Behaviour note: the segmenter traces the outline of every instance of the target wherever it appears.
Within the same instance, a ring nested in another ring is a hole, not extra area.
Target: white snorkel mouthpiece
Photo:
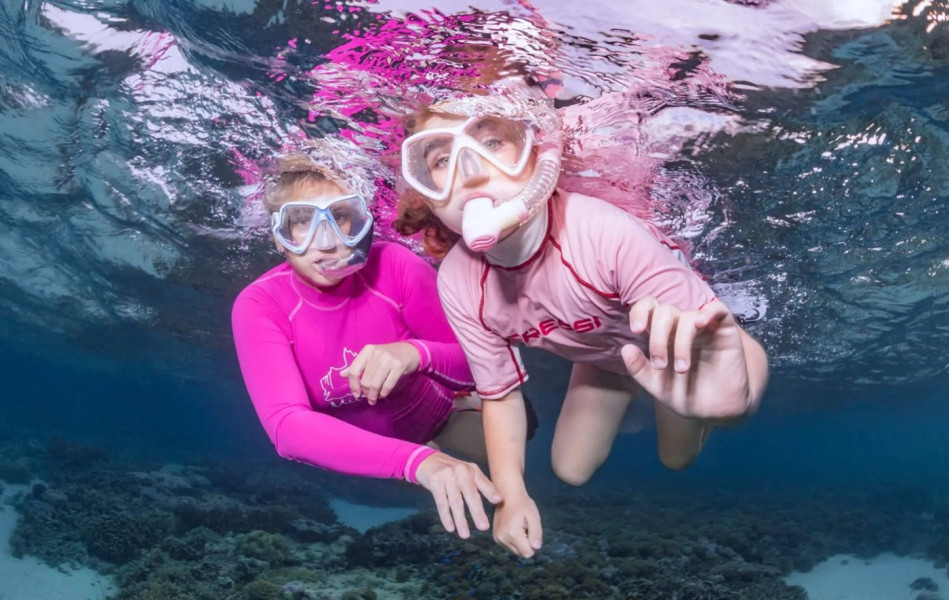
[[[491,198],[485,197],[472,199],[465,204],[462,216],[462,237],[467,247],[476,252],[486,252],[497,244],[503,231],[509,228],[522,225],[535,216],[546,204],[553,192],[560,175],[561,161],[561,148],[554,144],[540,147],[534,174],[523,190],[515,197],[496,206]]]
[[[405,182],[438,207],[450,202],[455,181],[460,177],[466,190],[477,190],[481,182],[475,180],[483,177],[487,182],[495,170],[511,178],[519,178],[534,160],[532,176],[520,192],[508,199],[490,197],[490,185],[482,196],[462,200],[462,239],[469,249],[478,252],[490,250],[498,243],[503,232],[526,223],[542,210],[553,193],[560,175],[563,146],[563,124],[550,99],[518,77],[509,77],[490,85],[486,94],[464,94],[435,103],[429,112],[441,116],[442,125],[421,130],[410,135],[402,142],[402,174]]]

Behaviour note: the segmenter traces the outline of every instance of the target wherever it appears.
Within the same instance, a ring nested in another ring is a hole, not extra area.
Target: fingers
[[[718,300],[715,300],[708,303],[699,310],[699,315],[696,321],[697,328],[713,331],[727,319],[733,315],[725,304]]]
[[[634,303],[630,310],[629,316],[630,328],[633,334],[638,334],[647,333],[653,309],[658,305],[658,301],[652,296],[647,296]]]
[[[621,355],[628,371],[633,378],[638,380],[638,376],[649,365],[649,361],[641,349],[637,346],[633,344],[626,344],[621,349]]]
[[[429,458],[437,461],[432,465],[435,469],[426,473],[419,471],[419,481],[433,494],[441,523],[447,532],[456,532],[463,539],[470,538],[471,532],[467,518],[469,513],[477,529],[484,531],[491,526],[482,501],[482,495],[496,505],[502,498],[495,487],[477,465],[437,454]]]
[[[470,535],[470,531],[465,514],[465,500],[454,477],[438,477],[439,481],[430,491],[433,495],[440,520],[444,528],[450,533],[457,531],[460,538],[467,539]]]
[[[388,369],[385,365],[381,364],[379,358],[375,356],[375,360],[368,362],[360,380],[363,396],[367,399],[370,404],[375,404],[379,397],[384,382],[389,373]]]
[[[450,504],[447,493],[442,488],[430,490],[433,495],[441,523],[445,529],[450,533],[455,530],[451,512]]]
[[[367,344],[348,367],[340,371],[340,375],[348,379],[351,393],[357,398],[362,397],[363,393],[362,394],[361,378],[368,361],[369,355],[373,348]]]
[[[452,479],[446,482],[446,492],[448,497],[448,501],[454,523],[454,528],[460,538],[465,539],[470,538],[470,531],[465,510],[465,499],[456,480]],[[476,500],[479,504],[481,500]]]
[[[654,369],[663,370],[669,364],[670,356],[670,346],[672,342],[680,310],[671,304],[660,304],[653,296],[646,296],[635,303],[630,310],[629,319],[631,332],[635,334],[644,334],[648,336],[649,359]]]
[[[473,522],[478,530],[485,531],[491,526],[481,499],[482,495],[493,504],[499,504],[502,497],[495,487],[479,468],[475,467],[476,471],[474,475],[473,481],[469,481],[462,488],[462,493]]]
[[[501,494],[491,480],[478,468],[478,472],[475,477],[475,483],[479,491],[487,500],[493,504],[499,504],[502,500]]]
[[[543,539],[542,525],[541,522],[539,512],[535,511],[527,515],[527,535],[530,548],[534,551],[538,550],[542,547]]]
[[[361,378],[361,386],[364,395],[371,404],[375,404],[378,399],[386,397],[395,387],[405,372],[399,364],[395,363],[383,355],[368,364]]]
[[[387,397],[392,391],[402,376],[401,372],[394,370],[389,370],[386,374],[385,378],[379,390],[379,397]]]
[[[674,336],[674,367],[677,372],[684,373],[688,371],[691,365],[695,338],[698,332],[696,322],[699,317],[699,313],[694,312],[680,314]]]
[[[496,541],[521,557],[530,558],[542,547],[542,531],[540,517],[535,509],[518,516],[515,521],[507,525],[508,531],[496,532],[495,537]]]
[[[670,344],[672,340],[680,311],[671,305],[657,305],[652,311],[652,316],[649,326],[649,340],[648,344],[651,365],[656,369],[661,370],[666,368],[670,360]]]
[[[341,375],[349,380],[351,392],[358,397],[365,397],[370,404],[374,405],[379,399],[388,396],[396,386],[401,378],[409,369],[405,361],[392,354],[392,350],[386,346],[366,345],[349,367],[341,371]]]
[[[692,366],[693,355],[697,337],[704,333],[714,333],[731,315],[729,309],[719,301],[710,302],[697,311],[683,311],[670,304],[660,304],[654,297],[648,296],[638,301],[631,307],[629,317],[631,333],[647,335],[648,355],[648,362],[654,370],[664,370],[671,364],[677,373],[687,373]],[[635,378],[646,366],[643,361],[646,357],[632,348],[623,348],[621,352],[628,371]]]

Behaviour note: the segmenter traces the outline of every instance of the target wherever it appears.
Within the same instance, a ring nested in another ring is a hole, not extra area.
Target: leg
[[[560,479],[573,485],[585,484],[608,456],[632,397],[634,384],[628,376],[607,372],[586,364],[574,364],[566,396],[557,421],[551,452],[552,467]]]
[[[682,470],[689,466],[698,456],[711,430],[711,426],[700,421],[692,419],[687,419],[675,413],[658,401],[654,401],[657,430],[659,458],[665,467],[674,470]]]
[[[454,411],[447,423],[433,441],[436,447],[459,454],[466,458],[483,466],[487,464],[487,457],[480,411],[470,410]]]

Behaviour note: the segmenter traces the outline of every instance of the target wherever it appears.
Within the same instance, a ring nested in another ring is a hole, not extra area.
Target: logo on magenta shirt
[[[358,401],[359,399],[351,393],[349,381],[346,377],[341,376],[341,371],[345,370],[352,362],[356,358],[357,353],[350,351],[347,347],[343,349],[342,365],[338,367],[331,367],[327,373],[320,380],[321,387],[324,395],[324,400],[333,407],[338,407]]]

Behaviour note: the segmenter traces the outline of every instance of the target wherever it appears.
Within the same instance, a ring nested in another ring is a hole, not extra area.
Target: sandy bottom
[[[335,511],[340,521],[362,533],[371,528],[388,522],[397,521],[417,513],[417,509],[398,507],[379,507],[354,504],[340,499],[332,499],[330,503],[331,508]]]
[[[944,569],[936,569],[931,561],[898,556],[891,554],[883,554],[869,560],[846,555],[837,555],[815,566],[812,571],[805,573],[794,573],[785,579],[788,584],[802,586],[807,592],[810,600],[914,600],[922,590],[913,590],[910,585],[919,578],[926,577],[938,584],[937,594],[949,599],[949,577]]]
[[[29,556],[19,559],[12,556],[9,541],[14,529],[18,516],[15,509],[8,504],[9,499],[16,494],[29,488],[22,485],[6,485],[0,498],[0,600],[100,600],[115,592],[109,579],[89,569],[54,569]]]

